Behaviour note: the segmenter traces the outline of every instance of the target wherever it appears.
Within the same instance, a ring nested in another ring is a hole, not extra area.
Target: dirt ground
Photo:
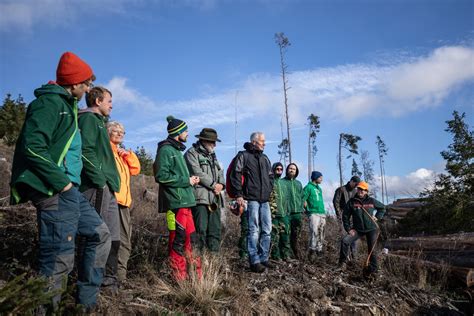
[[[166,257],[167,247],[167,236],[164,215],[157,213],[154,204],[137,198],[133,212],[134,232],[132,257],[130,261],[128,280],[123,283],[119,295],[114,297],[100,294],[97,315],[148,315],[176,313],[242,315],[261,314],[362,315],[405,315],[409,314],[432,315],[463,315],[466,311],[455,302],[465,300],[461,290],[446,289],[441,278],[429,285],[426,276],[420,277],[420,271],[414,271],[410,277],[406,273],[406,269],[400,271],[379,252],[381,270],[375,279],[368,281],[362,277],[362,266],[367,250],[361,242],[358,260],[345,271],[341,271],[337,264],[339,229],[335,221],[329,221],[324,252],[313,265],[304,258],[292,263],[274,262],[275,267],[261,274],[251,272],[246,261],[239,258],[236,245],[239,234],[239,218],[229,213],[223,237],[221,253],[217,256],[206,254],[202,257],[204,274],[202,282],[194,280],[177,285],[172,279]],[[3,207],[0,213],[0,279],[4,282],[25,271],[31,276],[35,275],[36,234],[35,211],[31,206],[24,205],[7,209]],[[308,230],[305,221],[299,248],[305,253]]]
[[[419,267],[407,267],[381,254],[382,239],[377,249],[380,271],[375,279],[368,281],[362,277],[362,267],[366,254],[364,243],[360,243],[359,258],[343,272],[337,264],[340,235],[340,226],[333,220],[329,220],[326,229],[326,240],[323,254],[312,264],[306,258],[308,235],[308,223],[304,221],[299,246],[304,258],[292,263],[274,262],[275,267],[261,274],[251,272],[247,261],[239,258],[237,244],[240,233],[239,218],[226,210],[220,255],[203,254],[202,258],[203,268],[203,277],[201,281],[195,279],[177,284],[172,278],[167,261],[167,233],[164,214],[157,213],[156,198],[157,187],[153,178],[140,175],[132,178],[132,193],[134,201],[132,208],[133,236],[128,280],[122,284],[119,294],[113,297],[100,293],[97,315],[115,315],[207,314],[238,315],[271,314],[276,315],[298,314],[313,315],[460,315],[472,313],[472,289],[448,288],[446,275],[433,275]],[[13,207],[6,206],[8,197],[8,183],[12,153],[8,148],[0,147],[1,198],[0,203],[0,288],[15,277],[25,272],[25,280],[36,276],[37,227],[36,220],[36,211],[29,203]],[[71,274],[69,291],[64,296],[67,314],[73,314],[74,273]]]

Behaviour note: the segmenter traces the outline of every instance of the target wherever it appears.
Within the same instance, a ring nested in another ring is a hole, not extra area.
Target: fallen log
[[[390,253],[404,256],[415,257],[425,260],[434,262],[442,264],[447,264],[455,266],[463,267],[472,268],[474,267],[474,250],[461,251],[457,251],[438,249],[432,250],[434,249],[426,250],[427,249],[419,250],[390,250],[389,248]]]
[[[395,254],[388,253],[384,256],[390,260],[395,260],[404,264],[413,266],[420,267],[430,270],[439,274],[447,273],[450,281],[454,281],[454,283],[459,283],[464,286],[471,287],[474,285],[474,269],[472,268],[453,266],[428,261],[417,258]]]

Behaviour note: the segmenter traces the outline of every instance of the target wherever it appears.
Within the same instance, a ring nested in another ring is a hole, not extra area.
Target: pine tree
[[[425,199],[425,203],[421,208],[409,213],[401,222],[402,233],[409,234],[414,234],[422,232],[433,234],[437,234],[450,233],[462,231],[474,231],[474,132],[465,121],[466,117],[465,113],[461,114],[454,110],[452,120],[445,121],[448,126],[445,130],[453,135],[453,141],[448,147],[448,149],[441,152],[441,156],[446,160],[446,168],[447,174],[443,174],[439,175],[434,184],[434,188],[425,190],[420,196]]]
[[[308,119],[309,128],[308,149],[308,178],[310,178],[312,172],[314,167],[315,161],[315,157],[318,150],[316,144],[316,136],[320,129],[320,124],[319,117],[313,114],[310,114],[307,119]]]
[[[343,181],[342,166],[342,149],[344,149],[348,150],[351,154],[349,154],[346,158],[346,159],[350,158],[352,153],[353,154],[358,154],[358,144],[356,143],[362,139],[361,137],[349,134],[341,133],[340,135],[339,142],[339,146],[338,163],[340,179],[340,186],[344,185]]]
[[[153,162],[154,162],[151,156],[145,149],[142,145],[141,147],[136,147],[138,148],[134,151],[140,161],[141,169],[140,173],[146,175],[150,176],[154,176],[153,171]]]
[[[284,58],[287,49],[291,44],[288,39],[283,32],[279,32],[281,33],[276,33],[274,37],[275,41],[279,48],[281,70],[283,83],[284,103],[285,109],[286,127],[287,131],[286,144],[284,144],[284,138],[281,144],[285,146],[288,157],[290,164],[292,161],[291,143],[290,130],[289,116],[288,105],[288,95],[287,93],[290,88],[288,84],[287,71],[288,66],[287,65]]]
[[[354,176],[358,176],[358,177],[362,176],[362,172],[360,171],[356,162],[354,158],[353,157],[352,166],[351,175]]]
[[[11,94],[7,94],[2,106],[0,109],[0,138],[3,139],[8,146],[12,146],[15,145],[18,138],[25,119],[26,113],[26,104],[20,94],[16,100],[11,99]]]

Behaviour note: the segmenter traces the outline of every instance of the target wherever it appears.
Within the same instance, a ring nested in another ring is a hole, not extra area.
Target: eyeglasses
[[[283,169],[284,168],[277,167],[276,170],[278,170],[282,171]]]
[[[120,131],[114,130],[110,132],[113,134],[121,135],[125,135],[125,131]]]
[[[94,88],[94,85],[92,81],[87,81],[82,83],[90,89]]]

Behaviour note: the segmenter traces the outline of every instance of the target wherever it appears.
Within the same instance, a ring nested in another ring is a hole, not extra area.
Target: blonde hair
[[[122,130],[122,132],[125,132],[125,129],[123,125],[117,121],[110,121],[106,124],[107,130],[109,137],[111,133],[114,128],[118,128]]]

